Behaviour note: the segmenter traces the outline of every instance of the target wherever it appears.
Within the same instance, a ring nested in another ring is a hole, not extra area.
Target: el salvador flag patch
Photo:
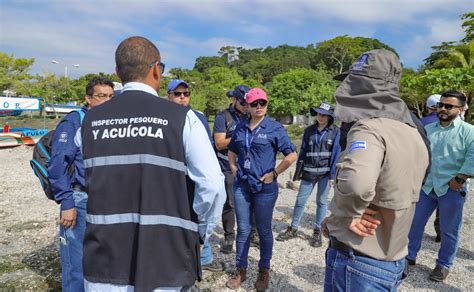
[[[367,149],[367,145],[366,141],[353,141],[350,145],[349,149],[349,153],[353,152],[353,151],[358,149],[362,149],[366,150]]]

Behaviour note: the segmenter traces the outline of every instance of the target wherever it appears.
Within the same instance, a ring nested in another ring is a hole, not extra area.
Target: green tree
[[[261,85],[271,81],[274,76],[280,73],[285,72],[293,68],[311,68],[311,61],[314,55],[314,49],[311,45],[307,47],[291,46],[285,44],[274,48],[268,47],[264,49],[245,49],[237,48],[239,51],[239,59],[231,63],[231,66],[237,70],[242,77],[258,81]]]
[[[470,103],[470,108],[474,107],[472,100],[472,96],[474,92],[474,70],[467,68],[446,68],[442,69],[438,69],[426,70],[418,74],[404,76],[401,81],[402,89],[401,88],[402,97],[408,104],[414,108],[421,109],[424,101],[430,94],[440,94],[451,89],[457,90],[465,93]],[[466,116],[466,121],[472,121],[472,114],[468,113]]]
[[[15,91],[20,87],[22,82],[30,80],[31,76],[29,75],[29,71],[34,63],[35,59],[33,58],[29,59],[23,58],[15,58],[13,54],[9,55],[5,53],[0,53],[0,92],[7,89]]]
[[[461,20],[463,20],[463,22],[461,26],[464,30],[466,34],[465,36],[461,41],[465,43],[468,43],[474,40],[474,12],[471,12],[461,15]]]
[[[465,44],[463,43],[457,44],[454,42],[442,42],[442,44],[437,46],[432,46],[433,52],[425,60],[424,58],[425,63],[421,70],[422,71],[429,69],[456,68],[473,68],[474,60],[474,40],[469,43]]]
[[[316,53],[313,62],[313,68],[317,67],[318,64],[324,64],[326,68],[339,74],[349,69],[350,65],[363,53],[370,50],[384,48],[392,51],[396,53],[394,49],[376,39],[360,37],[353,38],[346,35],[340,36],[334,38],[317,44],[316,49]]]
[[[422,67],[422,71],[429,69],[452,68],[453,66],[452,62],[449,57],[449,53],[455,46],[455,41],[450,41],[448,42],[443,42],[439,45],[431,47],[433,51],[428,57],[424,59],[424,66]]]
[[[228,106],[229,100],[226,95],[226,91],[233,89],[237,85],[244,84],[244,79],[238,74],[236,70],[225,67],[211,67],[204,72],[204,78],[205,86],[203,86],[198,94],[202,94],[206,99],[206,107],[204,112],[207,116],[214,115]]]
[[[454,63],[458,64],[459,65],[455,67],[474,69],[474,41],[469,42],[471,43],[465,44],[461,44],[451,49],[448,53],[448,57],[450,57],[450,59],[454,61]]]
[[[332,80],[331,75],[325,70],[321,69],[317,70],[302,68],[296,68],[280,74],[274,77],[269,91],[270,99],[270,114],[279,117],[306,113],[310,107],[318,105],[322,101],[333,103],[333,97],[336,87],[336,82]]]
[[[202,73],[207,69],[208,69],[212,67],[223,67],[227,66],[227,58],[223,56],[218,56],[208,57],[202,56],[204,57],[198,57],[195,62],[194,69]]]

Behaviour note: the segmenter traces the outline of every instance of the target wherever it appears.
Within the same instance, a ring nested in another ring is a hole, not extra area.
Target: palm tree
[[[471,43],[466,44],[462,44],[458,45],[451,49],[448,53],[448,57],[459,66],[455,66],[458,67],[473,69],[474,67],[474,41],[469,42]]]

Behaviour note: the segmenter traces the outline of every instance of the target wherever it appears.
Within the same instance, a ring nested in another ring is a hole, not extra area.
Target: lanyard
[[[246,149],[247,155],[249,155],[250,147],[251,146],[253,141],[255,137],[258,133],[260,129],[260,125],[253,133],[252,132],[249,139],[249,129],[246,130],[245,135],[246,145]]]
[[[320,136],[318,133],[318,129],[316,133],[317,135],[317,141],[319,145],[321,142],[321,141],[328,131],[329,130],[324,129],[322,134]]]

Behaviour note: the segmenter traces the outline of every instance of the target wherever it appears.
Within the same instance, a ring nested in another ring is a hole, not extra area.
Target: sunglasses
[[[437,107],[438,109],[445,108],[447,110],[449,110],[453,108],[459,108],[463,106],[458,106],[450,104],[447,104],[439,102],[438,104],[437,102]]]
[[[155,61],[148,66],[151,68],[156,64],[158,64],[159,65],[161,74],[163,74],[165,69],[165,64],[160,62],[161,61],[157,60]]]
[[[250,106],[253,108],[256,108],[259,104],[261,107],[265,107],[267,105],[267,101],[263,100],[258,100],[256,101],[255,101],[251,103],[250,102]]]
[[[246,101],[239,101],[239,104],[242,106],[246,106],[247,105]]]
[[[187,91],[183,92],[175,91],[173,91],[173,95],[176,97],[180,97],[182,95],[185,97],[189,97],[191,93],[192,92]]]

